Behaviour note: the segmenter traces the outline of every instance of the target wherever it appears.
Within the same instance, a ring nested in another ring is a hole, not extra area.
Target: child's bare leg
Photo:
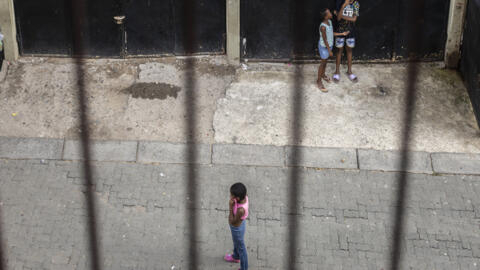
[[[322,61],[318,69],[318,72],[317,85],[319,89],[325,92],[326,90],[326,89],[323,84],[322,79],[324,79],[325,75],[326,66],[327,64],[327,60],[322,60]]]
[[[353,49],[347,46],[346,51],[347,56],[348,68],[347,72],[348,74],[352,74],[352,61]]]
[[[322,73],[320,74],[322,79],[327,82],[331,82],[330,78],[327,75],[326,77],[326,72],[327,60],[322,60],[321,66],[322,68]]]
[[[317,80],[317,84],[321,83],[321,78],[322,80],[324,72],[322,69],[323,60],[322,63],[319,65],[318,70]]]
[[[340,74],[340,67],[341,59],[343,52],[343,47],[339,47],[341,48],[337,48],[336,61],[336,67],[335,74]]]

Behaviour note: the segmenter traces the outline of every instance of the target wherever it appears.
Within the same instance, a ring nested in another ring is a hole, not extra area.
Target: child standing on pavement
[[[334,15],[337,15],[338,25],[338,32],[348,32],[348,34],[340,37],[336,37],[336,44],[335,44],[338,49],[336,57],[336,70],[333,76],[334,82],[340,82],[340,73],[339,69],[344,46],[346,42],[346,50],[348,66],[347,75],[349,79],[353,82],[357,82],[358,80],[357,76],[352,72],[352,59],[353,49],[355,46],[355,23],[359,15],[359,11],[360,5],[358,0],[337,0],[337,6],[338,12]]]
[[[241,268],[239,270],[248,270],[248,263],[247,250],[245,245],[244,238],[246,227],[246,220],[245,220],[248,216],[249,210],[248,212],[249,206],[246,187],[241,183],[236,183],[231,186],[230,190],[229,211],[229,217],[228,219],[233,241],[234,249],[233,254],[226,254],[224,258],[226,261],[231,262],[240,263]]]
[[[318,69],[318,73],[317,84],[318,88],[323,92],[328,92],[328,91],[323,84],[322,81],[330,82],[330,78],[325,75],[325,72],[328,58],[333,56],[332,48],[334,39],[334,36],[343,36],[348,34],[348,32],[340,33],[334,33],[331,19],[333,17],[329,9],[326,8],[320,12],[321,24],[319,28],[320,37],[319,39],[318,48],[321,59],[321,64]]]

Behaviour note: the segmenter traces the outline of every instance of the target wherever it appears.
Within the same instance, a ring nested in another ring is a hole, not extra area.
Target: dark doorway
[[[314,59],[318,57],[317,46],[319,36],[320,12],[322,8],[329,8],[333,11],[335,7],[335,0],[305,0],[305,7],[302,11],[304,29],[293,29],[291,4],[291,0],[243,0],[241,7],[241,23],[242,57],[254,59]],[[360,16],[358,21],[356,34],[357,42],[354,52],[355,59],[369,60],[374,59],[401,59],[405,57],[407,48],[408,24],[406,17],[407,8],[405,2],[401,0],[360,0]],[[422,42],[421,58],[425,60],[442,60],[446,39],[446,30],[448,21],[449,5],[450,0],[426,0],[424,26],[425,32]],[[302,50],[293,55],[291,42],[289,40],[292,31],[299,32],[304,36],[305,43]]]
[[[92,56],[97,56],[120,57],[124,50],[124,39],[123,41],[124,30],[123,25],[115,23],[114,16],[119,16],[123,14],[123,0],[103,0],[99,1],[91,0],[87,0],[87,28],[84,33],[84,38],[86,54]]]
[[[68,55],[72,54],[71,27],[70,21],[71,15],[70,13],[71,9],[68,1],[59,0],[25,1],[19,0],[14,1],[19,44],[20,54],[53,54]]]
[[[461,70],[466,83],[475,114],[477,119],[478,125],[480,128],[480,52],[479,48],[480,40],[480,0],[474,0],[472,1],[468,1],[467,14],[464,32],[461,63]]]
[[[167,54],[173,54],[175,49],[175,43],[174,8],[173,1],[167,0],[168,1],[143,0],[139,1],[127,0],[125,12],[126,17],[125,21],[127,46],[127,53],[130,55],[144,55]]]
[[[86,54],[92,57],[121,57],[130,56],[181,55],[185,54],[182,37],[183,29],[182,1],[170,0],[105,0],[99,1],[87,0],[87,10],[86,27],[83,31]],[[71,38],[72,34],[70,1],[66,0],[25,1],[15,0],[15,7],[20,47],[20,54],[25,55],[72,55],[72,45]],[[193,53],[208,53],[221,54],[225,53],[226,31],[226,0],[200,0],[195,1],[197,45]]]

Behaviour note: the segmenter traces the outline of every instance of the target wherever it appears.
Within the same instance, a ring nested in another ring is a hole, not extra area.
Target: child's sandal
[[[351,81],[355,83],[359,82],[358,81],[358,79],[356,75],[352,73],[348,74],[347,72],[347,75],[350,80]]]
[[[339,83],[340,81],[340,74],[334,74],[333,76],[333,80],[335,83]]]
[[[224,258],[225,261],[233,263],[239,263],[240,261],[241,260],[234,259],[232,254],[226,254]]]

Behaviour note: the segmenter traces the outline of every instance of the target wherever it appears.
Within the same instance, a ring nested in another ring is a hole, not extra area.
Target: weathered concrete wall
[[[227,53],[229,61],[238,62],[240,59],[240,0],[227,0],[227,6],[226,10],[227,14],[226,17],[227,29]]]
[[[13,0],[0,0],[0,25],[1,31],[4,36],[4,42],[3,40],[4,45],[5,59],[9,61],[14,61],[18,59],[18,46],[16,36],[16,30],[14,10],[13,4]]]
[[[451,0],[450,5],[449,18],[447,32],[447,40],[445,50],[445,64],[447,68],[457,68],[461,57],[460,49],[462,41],[464,24],[465,20],[467,0]]]

